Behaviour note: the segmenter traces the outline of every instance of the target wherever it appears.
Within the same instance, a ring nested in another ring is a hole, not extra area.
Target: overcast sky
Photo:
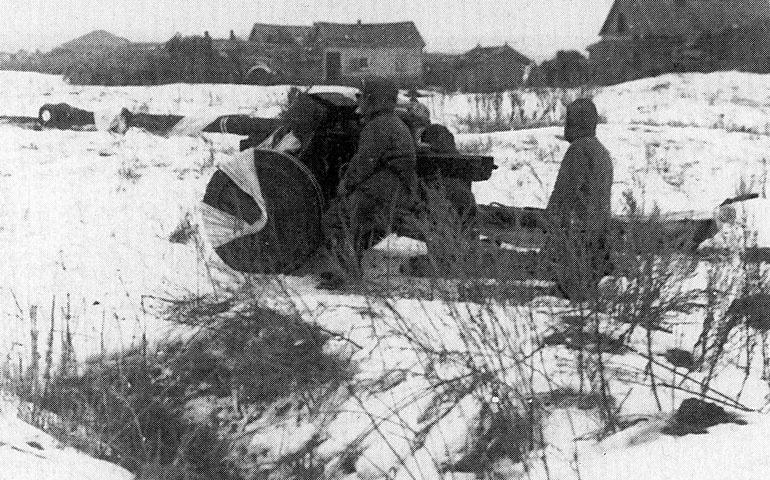
[[[596,35],[612,4],[610,0],[316,0],[0,0],[0,51],[14,51],[22,48],[47,50],[66,41],[96,29],[103,29],[136,41],[164,41],[177,32],[184,34],[200,34],[206,29],[215,37],[226,36],[232,28],[238,35],[246,36],[254,22],[311,24],[315,21],[372,22],[414,20],[426,41],[428,51],[462,51],[478,44],[491,45],[506,41],[534,59],[541,60],[561,49],[582,49],[597,39]]]

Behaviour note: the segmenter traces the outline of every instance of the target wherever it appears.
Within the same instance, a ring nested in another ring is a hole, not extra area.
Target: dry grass
[[[741,400],[716,391],[708,384],[729,355],[737,331],[752,331],[743,347],[748,353],[762,335],[749,320],[751,313],[726,315],[729,293],[720,280],[721,259],[713,259],[712,280],[704,291],[685,290],[681,285],[692,276],[698,259],[682,252],[683,239],[668,236],[658,217],[632,217],[623,235],[611,242],[615,274],[599,286],[597,276],[584,275],[592,269],[589,252],[581,248],[581,233],[545,226],[562,259],[554,265],[544,256],[511,255],[474,238],[468,224],[439,199],[429,203],[429,211],[413,225],[430,245],[424,272],[438,287],[448,277],[456,280],[458,295],[443,302],[445,316],[432,316],[427,313],[440,296],[419,299],[428,317],[419,323],[402,314],[397,293],[385,291],[366,299],[367,304],[384,307],[389,336],[404,342],[419,361],[409,375],[421,375],[429,387],[413,394],[433,399],[421,415],[411,443],[411,453],[429,444],[433,428],[470,400],[479,409],[469,423],[469,448],[458,454],[437,456],[434,460],[442,472],[470,472],[484,476],[503,460],[545,470],[543,421],[556,410],[573,407],[594,413],[603,423],[592,435],[598,439],[630,425],[622,406],[629,387],[646,388],[662,408],[661,396],[673,390],[739,409]],[[27,382],[21,391],[41,409],[57,413],[70,432],[77,425],[98,442],[83,446],[96,455],[119,462],[139,474],[139,479],[192,479],[235,478],[246,471],[263,478],[324,478],[325,461],[315,455],[315,441],[272,464],[235,472],[230,466],[246,457],[223,438],[222,426],[193,424],[180,413],[189,399],[208,395],[235,406],[232,414],[252,412],[286,398],[302,398],[305,405],[326,406],[325,397],[344,390],[353,398],[363,397],[404,372],[384,372],[380,385],[355,382],[354,365],[324,347],[336,334],[304,321],[301,315],[284,315],[260,307],[258,295],[246,285],[243,292],[173,302],[167,311],[168,318],[203,329],[189,342],[166,345],[162,354],[150,352],[146,345],[132,353],[101,360],[80,376],[52,366],[52,334],[47,339],[43,363],[33,368],[46,379],[42,394]],[[695,347],[660,359],[653,332],[668,328],[671,317],[701,312],[705,318],[702,339]],[[572,304],[569,313],[558,309],[546,313],[548,326],[532,302],[555,291],[525,281],[537,276],[571,286],[570,297],[583,300]],[[361,445],[353,444],[338,464],[339,472],[354,473]],[[747,298],[762,288],[756,272],[747,267],[742,280],[749,286],[739,294]],[[686,357],[694,359],[687,369],[707,373],[705,382],[694,382],[673,360]],[[622,358],[642,357],[645,367],[640,373],[623,366]],[[550,359],[556,350],[568,352],[570,361],[556,366]],[[375,433],[389,434],[375,421]],[[639,332],[646,343],[632,342]],[[77,357],[66,348],[66,359]]]

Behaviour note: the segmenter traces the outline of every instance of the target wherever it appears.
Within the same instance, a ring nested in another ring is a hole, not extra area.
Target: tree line
[[[217,50],[209,36],[186,36],[176,35],[159,48],[149,50],[140,46],[132,45],[101,51],[78,52],[59,48],[47,53],[29,57],[19,60],[12,59],[0,64],[1,69],[32,71],[61,75],[73,84],[92,85],[152,85],[174,83],[240,83],[240,78],[237,59]]]

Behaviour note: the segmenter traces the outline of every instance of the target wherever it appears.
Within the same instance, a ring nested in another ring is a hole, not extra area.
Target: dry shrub
[[[484,399],[493,398],[507,415],[496,416],[494,426],[475,436],[473,450],[459,464],[464,471],[484,470],[502,456],[519,463],[532,450],[542,448],[541,421],[555,407],[536,400],[543,395],[554,395],[565,388],[556,378],[564,378],[564,367],[538,362],[548,348],[566,346],[576,358],[568,373],[578,379],[575,394],[579,404],[589,404],[604,422],[597,436],[606,436],[631,424],[622,414],[622,392],[641,379],[661,407],[660,388],[683,388],[669,383],[675,367],[657,359],[654,331],[668,329],[673,318],[702,310],[704,291],[686,286],[695,274],[700,258],[693,253],[694,224],[666,222],[657,211],[645,216],[631,208],[626,220],[613,225],[614,235],[608,235],[609,267],[614,272],[599,283],[604,274],[586,243],[586,233],[576,225],[564,230],[537,219],[536,223],[550,243],[540,254],[505,251],[492,242],[478,240],[478,232],[438,197],[429,203],[425,215],[417,219],[415,227],[428,244],[428,255],[421,260],[420,273],[438,281],[447,277],[455,279],[460,288],[459,299],[483,305],[481,309],[467,307],[451,297],[445,304],[448,315],[419,326],[400,315],[393,299],[385,300],[395,321],[392,327],[418,354],[422,368],[432,384]],[[553,313],[557,330],[544,339],[542,321],[526,315],[507,316],[505,306],[527,305],[535,296],[556,293],[553,282],[572,299],[572,314]],[[624,367],[616,360],[620,355],[641,356],[646,362],[645,371],[629,380],[620,376]],[[735,407],[739,402],[705,387],[704,398]],[[425,340],[445,336],[461,338],[462,347],[448,347]],[[643,331],[644,344],[630,343],[636,331]],[[448,369],[455,372],[453,378],[433,376]],[[550,390],[545,392],[535,378],[545,378]],[[455,405],[450,402],[435,414],[440,417]]]
[[[183,416],[185,398],[182,386],[173,382],[167,383],[157,359],[145,354],[138,354],[93,367],[82,376],[55,378],[41,400],[41,408],[53,412],[70,423],[84,428],[107,449],[88,453],[117,463],[133,472],[140,472],[145,465],[154,463],[161,465],[183,465],[185,469],[203,478],[226,478],[227,471],[225,461],[226,447],[209,425],[194,425]]]
[[[217,315],[233,304],[209,298],[178,302],[169,309],[175,319],[183,318],[186,324],[202,327],[202,332],[188,341],[166,343],[155,353],[149,352],[147,345],[129,352],[91,362],[87,371],[81,375],[61,373],[52,377],[37,402],[38,408],[56,415],[65,427],[57,436],[71,441],[70,429],[83,429],[94,441],[80,446],[93,455],[120,464],[145,480],[217,480],[238,478],[237,470],[233,468],[229,442],[221,438],[216,418],[196,421],[185,416],[187,401],[201,396],[232,397],[240,404],[268,404],[279,398],[310,390],[316,395],[321,391],[332,391],[349,376],[349,364],[323,348],[332,335],[294,315],[285,315],[257,306],[242,309],[233,317],[223,318]],[[302,463],[297,461],[295,467],[301,469]]]
[[[218,396],[229,396],[233,390],[239,391],[239,400],[249,403],[269,403],[290,393],[327,385],[335,385],[349,377],[348,365],[344,360],[324,350],[324,345],[332,336],[316,325],[304,321],[298,316],[285,315],[257,306],[252,305],[246,310],[208,325],[204,334],[188,344],[172,361],[171,368],[179,377],[182,383],[191,386],[205,384]]]

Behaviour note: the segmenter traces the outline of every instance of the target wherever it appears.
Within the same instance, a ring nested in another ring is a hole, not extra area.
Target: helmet
[[[368,114],[376,111],[387,110],[392,110],[396,107],[398,94],[398,87],[396,83],[390,79],[379,77],[371,77],[364,79],[361,91],[361,99],[366,108],[362,108],[364,114]]]

